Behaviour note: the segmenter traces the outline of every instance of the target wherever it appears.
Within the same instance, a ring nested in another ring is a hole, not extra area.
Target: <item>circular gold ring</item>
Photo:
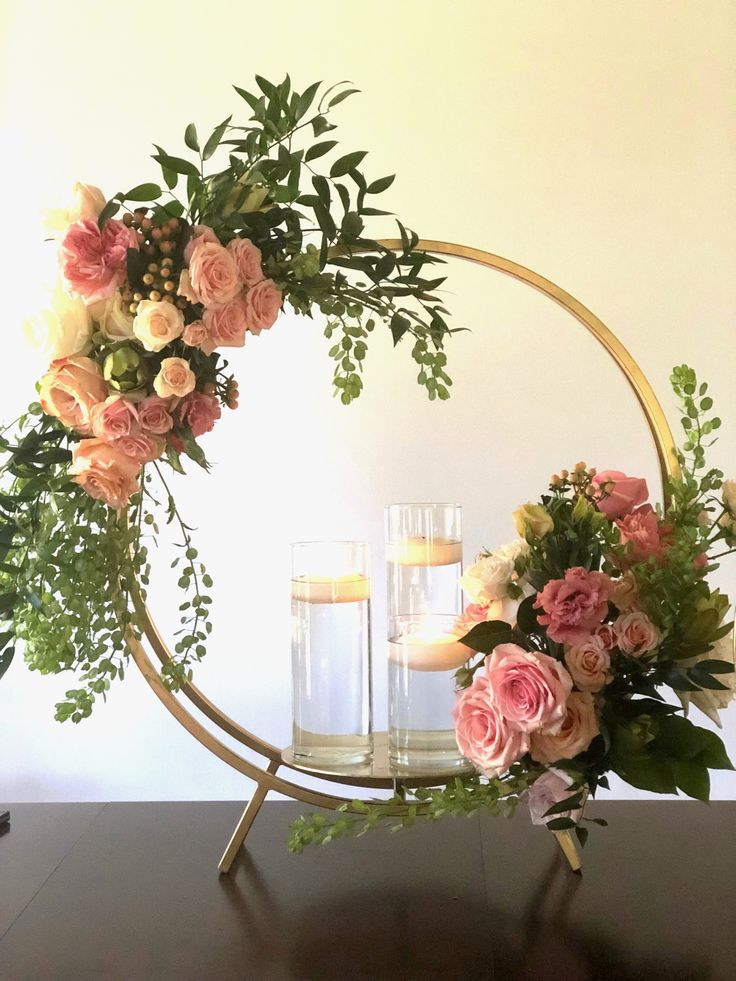
[[[277,767],[291,768],[283,760],[282,751],[241,726],[223,712],[192,683],[183,684],[180,691],[199,711],[224,733],[268,761],[265,767],[252,762],[230,748],[193,715],[190,709],[165,687],[140,637],[129,628],[126,639],[132,657],[156,695],[177,720],[203,745],[215,755],[246,776],[256,781],[266,790],[273,790],[312,806],[334,809],[353,799],[320,793],[276,775]],[[461,258],[500,272],[536,289],[565,309],[595,337],[616,363],[632,389],[644,414],[653,439],[665,488],[667,478],[680,474],[673,437],[664,412],[651,386],[632,356],[602,321],[570,294],[537,273],[508,259],[472,247],[433,240],[420,240],[417,249],[431,254]],[[172,659],[171,652],[158,630],[151,614],[135,589],[134,598],[145,637],[158,660],[163,664]],[[362,782],[337,776],[334,781],[352,786],[393,787],[394,780]],[[398,240],[384,240],[379,243],[389,250],[400,251],[403,244]]]

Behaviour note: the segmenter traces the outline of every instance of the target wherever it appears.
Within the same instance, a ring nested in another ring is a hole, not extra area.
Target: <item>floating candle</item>
[[[387,559],[389,563],[405,566],[442,566],[462,563],[462,542],[445,538],[436,538],[410,537],[387,543]]]
[[[417,671],[446,671],[455,670],[463,665],[470,657],[472,653],[470,649],[460,642],[458,634],[439,632],[428,627],[426,630],[422,630],[389,639],[389,659]]]
[[[351,573],[346,575],[333,577],[316,575],[299,577],[291,580],[291,593],[293,599],[304,602],[330,604],[363,601],[370,599],[370,578],[357,573]]]

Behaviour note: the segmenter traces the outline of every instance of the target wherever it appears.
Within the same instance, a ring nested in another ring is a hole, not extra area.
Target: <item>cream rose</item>
[[[23,325],[26,338],[29,344],[40,351],[51,360],[87,353],[90,347],[93,324],[89,311],[83,300],[77,297],[72,297],[66,292],[60,278],[51,295],[49,308],[27,319]]]
[[[133,322],[133,332],[146,350],[153,352],[158,352],[182,334],[185,328],[184,318],[182,312],[175,304],[162,301],[143,300],[139,303],[137,313]]]
[[[88,307],[90,313],[107,339],[117,342],[131,339],[134,335],[133,325],[134,319],[118,291],[114,295],[106,300],[97,301]]]
[[[567,647],[564,656],[566,666],[577,688],[583,691],[597,692],[603,688],[608,681],[611,662],[610,654],[603,641],[599,636],[594,635],[584,641]]]
[[[565,717],[558,732],[536,732],[531,734],[531,756],[536,761],[548,765],[564,759],[571,759],[587,749],[592,741],[600,733],[596,716],[594,699],[590,692],[572,692],[568,697]]]
[[[474,603],[485,605],[489,605],[495,601],[505,599],[508,594],[508,586],[515,574],[514,561],[511,556],[493,553],[487,556],[481,556],[464,574],[460,580],[460,585]]]
[[[48,209],[43,213],[45,232],[49,237],[59,240],[63,238],[70,225],[84,218],[97,218],[105,205],[106,201],[104,193],[97,187],[80,182],[76,182],[72,187],[70,198],[66,206],[60,209]]]
[[[181,358],[172,357],[163,359],[159,372],[153,382],[155,393],[162,398],[167,398],[171,396],[182,398],[194,390],[196,382],[196,378],[187,361]]]

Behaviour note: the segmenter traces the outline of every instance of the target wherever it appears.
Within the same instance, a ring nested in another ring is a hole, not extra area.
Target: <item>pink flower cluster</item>
[[[563,665],[553,657],[536,651],[526,651],[514,643],[499,644],[485,660],[483,673],[477,673],[471,685],[459,694],[453,712],[459,750],[489,777],[501,774],[528,752],[538,763],[572,757],[585,750],[599,730],[591,693],[573,691],[573,679]]]
[[[593,484],[597,489],[596,504],[599,510],[618,527],[622,543],[625,547],[628,564],[648,561],[661,562],[669,544],[670,529],[660,522],[652,505],[647,503],[648,489],[646,481],[642,478],[631,477],[620,471],[608,470],[596,474],[593,478]]]

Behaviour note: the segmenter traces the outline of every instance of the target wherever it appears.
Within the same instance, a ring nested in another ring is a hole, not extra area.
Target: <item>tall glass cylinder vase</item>
[[[293,755],[297,760],[321,770],[364,764],[371,759],[373,750],[371,703],[370,551],[369,544],[352,542],[311,542],[292,545],[292,582]]]
[[[453,504],[395,504],[387,507],[386,520],[389,627],[389,755],[392,765],[411,770],[451,770],[467,763],[457,749],[451,712],[455,701],[454,672],[468,659],[469,651],[459,643],[454,620],[461,611],[460,577],[462,572],[461,507]]]

